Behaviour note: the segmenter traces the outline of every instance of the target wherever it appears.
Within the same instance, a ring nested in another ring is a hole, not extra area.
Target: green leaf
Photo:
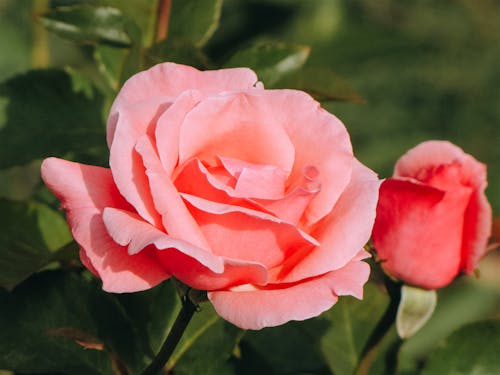
[[[70,242],[71,238],[65,221],[60,215],[45,205],[34,202],[17,202],[0,199],[0,237],[0,281],[0,287],[11,289],[31,274],[50,262],[55,251]]]
[[[85,349],[91,338],[99,338],[98,323],[91,313],[90,308],[109,308],[110,306],[103,302],[106,298],[100,294],[100,298],[91,295],[95,286],[76,275],[59,272],[43,272],[29,279],[10,293],[0,291],[0,331],[2,335],[0,342],[0,368],[26,373],[57,373],[89,375],[112,374],[110,354],[108,350]],[[115,310],[108,313],[114,315],[115,322],[120,320],[120,313]],[[126,343],[133,346],[133,342]],[[100,324],[111,323],[107,321]]]
[[[79,88],[74,83],[70,75],[62,71],[50,69],[48,70],[35,70],[8,80],[0,85],[0,99],[7,100],[8,104],[4,108],[4,114],[0,116],[4,121],[0,123],[0,169],[18,165],[23,165],[32,160],[50,156],[63,156],[70,152],[75,152],[84,157],[93,157],[107,154],[107,148],[105,142],[105,130],[101,114],[102,98],[95,91],[92,97],[88,97],[88,93],[74,90]]]
[[[129,46],[131,42],[130,38],[125,29],[125,20],[121,11],[118,8],[86,5],[76,5],[68,7],[61,7],[44,14],[40,19],[46,28],[62,37],[79,43],[100,44],[107,44],[115,46],[124,47]]]
[[[184,0],[180,1],[173,1],[171,10],[168,37],[173,37],[177,39],[183,39],[189,41],[198,47],[202,47],[210,38],[218,27],[223,1],[221,0]]]
[[[182,40],[170,37],[152,46],[146,53],[146,65],[150,66],[167,61],[189,65],[201,69],[205,69],[211,66],[208,57],[197,47],[188,40]]]
[[[223,368],[225,368],[231,355],[244,332],[240,329],[221,319],[215,312],[210,304],[206,303],[201,305],[199,312],[196,312],[172,356],[167,364],[167,368],[171,369],[175,369],[175,374],[187,375],[204,374],[210,375],[220,374]]]
[[[328,366],[321,349],[321,338],[330,326],[330,322],[322,317],[301,322],[293,321],[281,326],[264,329],[260,331],[247,331],[240,345],[241,349],[241,359],[238,364],[238,373],[247,374],[261,373],[266,374],[291,374],[314,373],[322,374],[328,372]]]
[[[401,288],[401,298],[397,313],[396,322],[397,331],[399,336],[404,339],[407,339],[415,334],[430,318],[436,306],[437,300],[437,294],[435,290],[427,290],[407,285],[403,285]]]
[[[116,48],[104,45],[99,45],[94,50],[94,57],[98,70],[103,78],[107,88],[112,90],[111,91],[112,96],[114,97],[120,88],[126,57],[130,54],[130,51],[126,49]]]
[[[345,101],[362,102],[363,98],[342,78],[330,69],[322,67],[312,67],[308,66],[296,72],[286,76],[274,85],[277,88],[286,88],[302,90],[307,92],[319,101]]]
[[[400,357],[400,369],[404,371],[413,368],[418,368],[423,359],[436,350],[437,345],[454,331],[464,325],[494,317],[499,313],[500,293],[494,288],[485,287],[471,277],[464,277],[456,280],[449,286],[438,291],[439,302],[434,313],[425,326],[403,344]]]
[[[384,313],[388,303],[388,296],[382,292],[379,288],[370,283],[365,286],[364,297],[362,301],[357,300],[351,297],[342,297],[337,304],[323,315],[331,324],[325,332],[321,340],[321,349],[332,372],[336,374],[353,374],[356,369],[362,353],[373,330]]]
[[[241,359],[237,362],[238,373],[245,374],[263,373],[279,375],[283,374],[336,374],[349,375],[355,372],[363,350],[371,334],[387,307],[388,297],[380,290],[372,284],[366,284],[363,302],[351,297],[341,297],[336,305],[316,318],[298,322],[290,322],[282,326],[256,331],[247,332],[240,343],[241,353]]]
[[[144,68],[142,65],[142,46],[141,48],[142,33],[135,23],[131,22],[127,22],[126,29],[131,38],[132,42],[130,48],[125,49],[104,45],[97,46],[94,50],[94,58],[99,72],[100,72],[108,92],[108,97],[107,110],[111,105],[110,101],[114,100],[116,95],[123,84],[128,78]]]
[[[266,87],[274,87],[276,83],[289,74],[295,72],[303,66],[309,56],[310,48],[306,46],[289,44],[278,42],[261,41],[235,53],[224,66],[227,67],[248,67],[254,70]]]
[[[180,299],[170,279],[155,287],[146,291],[116,295],[117,299],[122,306],[133,326],[136,330],[144,352],[151,360],[158,351],[167,336],[180,309]]]
[[[142,46],[149,47],[154,41],[156,28],[158,4],[160,0],[150,0],[146,1],[142,0],[100,0],[101,4],[119,9],[128,19],[132,21],[139,30],[141,30],[143,36],[142,41]]]
[[[497,352],[500,347],[500,320],[492,320],[468,325],[463,327],[449,336],[439,348],[430,356],[422,374],[425,375],[475,375],[500,374],[500,357]]]

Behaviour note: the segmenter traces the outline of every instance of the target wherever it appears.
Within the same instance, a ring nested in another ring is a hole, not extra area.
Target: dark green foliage
[[[88,92],[76,91],[77,87],[70,75],[61,70],[51,69],[33,71],[10,79],[0,85],[0,100],[5,102],[1,109],[0,120],[0,168],[26,164],[32,160],[52,156],[63,156],[69,153],[88,156],[94,154],[103,154],[106,149],[105,140],[105,131],[101,113],[102,97],[99,93],[92,91]]]

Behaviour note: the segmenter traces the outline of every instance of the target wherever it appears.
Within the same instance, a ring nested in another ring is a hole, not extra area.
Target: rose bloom
[[[164,63],[133,76],[124,85],[113,104],[107,125],[107,139],[110,150],[109,169],[50,158],[42,163],[42,176],[46,184],[62,202],[73,236],[81,247],[80,254],[83,264],[103,281],[103,290],[118,293],[145,290],[172,276],[193,288],[208,291],[208,297],[218,314],[239,327],[255,329],[313,317],[330,308],[342,294],[360,298],[370,272],[363,246],[369,238],[374,221],[379,184],[376,175],[354,158],[348,134],[343,124],[304,92],[292,90],[265,90],[253,71],[245,68],[202,71],[183,65]]]
[[[407,283],[429,289],[436,289],[448,285],[461,271],[470,274],[487,250],[487,241],[491,233],[492,212],[484,192],[487,185],[486,176],[486,166],[464,152],[456,146],[446,141],[427,141],[410,150],[397,161],[393,177],[384,181],[381,186],[376,220],[373,232],[373,242],[384,269],[390,274]]]

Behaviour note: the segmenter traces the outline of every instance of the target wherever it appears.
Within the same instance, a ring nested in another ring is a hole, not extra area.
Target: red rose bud
[[[385,271],[406,283],[429,289],[436,289],[448,285],[461,271],[470,274],[487,250],[487,242],[491,233],[492,217],[491,208],[484,193],[487,184],[486,177],[486,166],[451,143],[443,141],[427,141],[410,150],[400,158],[395,167],[394,176],[384,181],[381,186],[376,219],[373,231],[373,243]]]

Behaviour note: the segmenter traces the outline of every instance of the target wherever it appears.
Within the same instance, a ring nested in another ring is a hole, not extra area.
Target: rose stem
[[[388,334],[395,321],[401,295],[400,296],[401,284],[391,280],[386,276],[384,281],[390,298],[389,304],[384,314],[378,323],[368,340],[364,348],[356,371],[356,375],[367,375],[371,366],[375,360],[377,352],[383,340]],[[388,373],[394,373],[397,368],[397,355],[402,342],[402,340],[398,336],[395,342],[390,345],[386,360]]]
[[[173,326],[160,350],[149,366],[143,371],[141,375],[155,375],[160,373],[160,372],[168,361],[180,340],[192,317],[195,311],[197,311],[198,306],[193,302],[189,296],[189,293],[187,293],[182,299],[182,307],[175,321]]]

